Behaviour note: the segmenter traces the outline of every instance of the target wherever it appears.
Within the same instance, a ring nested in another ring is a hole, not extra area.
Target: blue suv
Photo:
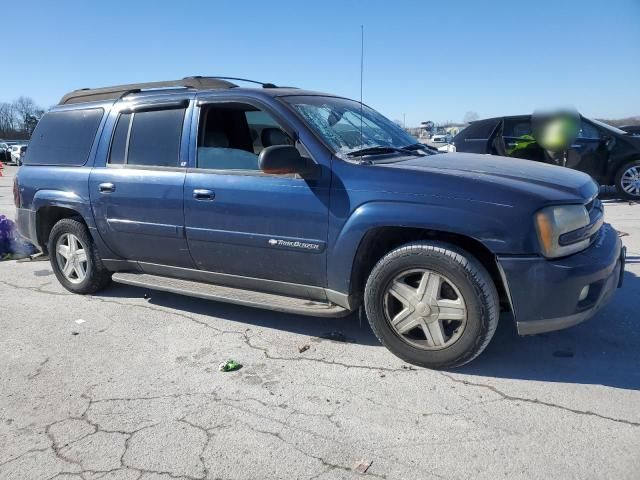
[[[501,309],[512,312],[519,333],[525,335],[564,328],[587,319],[611,298],[624,273],[624,249],[615,231],[603,221],[603,207],[597,196],[599,187],[584,173],[532,162],[475,154],[435,154],[374,110],[355,101],[327,94],[265,84],[242,89],[225,77],[189,77],[182,80],[78,90],[66,95],[40,120],[16,179],[14,193],[20,232],[49,254],[53,270],[65,289],[82,294],[97,292],[112,281],[283,312],[330,317],[362,309],[378,339],[396,355],[411,363],[433,368],[449,368],[469,362],[482,352],[494,334]]]

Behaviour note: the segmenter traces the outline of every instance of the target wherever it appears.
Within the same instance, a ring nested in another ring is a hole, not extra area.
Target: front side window
[[[113,135],[109,157],[109,164],[114,165],[121,164],[143,166],[178,167],[180,146],[185,109],[153,110],[120,114]]]
[[[220,170],[260,171],[258,157],[261,151],[269,146],[284,145],[293,145],[294,143],[281,127],[277,121],[267,112],[248,104],[237,102],[203,105],[200,117],[197,154],[197,168]]]
[[[319,96],[293,96],[283,98],[311,127],[338,156],[347,157],[349,153],[368,148],[385,147],[401,149],[416,144],[416,140],[397,125],[374,110],[355,101],[340,98]]]
[[[531,121],[527,119],[510,119],[508,118],[504,120],[503,136],[508,137],[516,137],[531,136],[532,134]]]
[[[581,123],[579,131],[577,136],[578,138],[595,140],[600,138],[600,133],[598,129],[593,125],[588,123],[583,120]]]

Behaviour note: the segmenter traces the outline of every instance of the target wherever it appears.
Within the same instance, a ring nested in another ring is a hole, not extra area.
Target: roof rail
[[[143,90],[165,88],[181,87],[196,90],[219,89],[227,89],[237,87],[237,85],[221,77],[210,77],[193,76],[186,77],[181,80],[176,80],[131,84],[92,89],[86,88],[73,91],[63,96],[59,103],[61,105],[94,101],[117,99],[131,93],[136,93]],[[272,84],[263,84],[263,88],[266,85]]]
[[[234,77],[209,76],[211,77],[205,77],[207,78],[223,80],[228,80],[241,81],[260,85],[264,88],[279,88],[278,86],[272,83],[266,82],[262,82],[249,79]],[[195,77],[198,78],[204,78],[202,77]]]

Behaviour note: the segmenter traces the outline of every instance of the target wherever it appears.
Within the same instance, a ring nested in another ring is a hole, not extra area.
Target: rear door
[[[456,146],[456,151],[474,153],[493,153],[491,146],[493,136],[500,119],[487,119],[473,122],[457,134],[451,141]]]
[[[122,259],[157,264],[193,268],[184,233],[183,193],[186,170],[186,159],[188,155],[188,138],[181,133],[189,129],[188,100],[143,103],[113,111],[106,129],[112,133],[101,144],[101,165],[98,159],[90,177],[90,192],[94,214],[99,232],[110,249]]]

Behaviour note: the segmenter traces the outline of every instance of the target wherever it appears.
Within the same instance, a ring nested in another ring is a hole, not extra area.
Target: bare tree
[[[477,120],[480,118],[477,112],[473,111],[467,111],[464,116],[463,121],[465,123],[469,123]]]
[[[28,128],[30,121],[30,117],[35,117],[37,112],[38,108],[33,100],[29,97],[21,96],[13,102],[13,106],[18,123],[18,128],[24,132],[28,132]]]
[[[0,102],[0,138],[7,139],[16,139],[29,138],[35,128],[37,123],[44,113],[44,110],[37,105],[30,97],[22,96],[10,103],[4,102]]]
[[[0,104],[0,138],[4,138],[10,136],[15,130],[15,118],[13,106],[9,103],[4,102]]]

